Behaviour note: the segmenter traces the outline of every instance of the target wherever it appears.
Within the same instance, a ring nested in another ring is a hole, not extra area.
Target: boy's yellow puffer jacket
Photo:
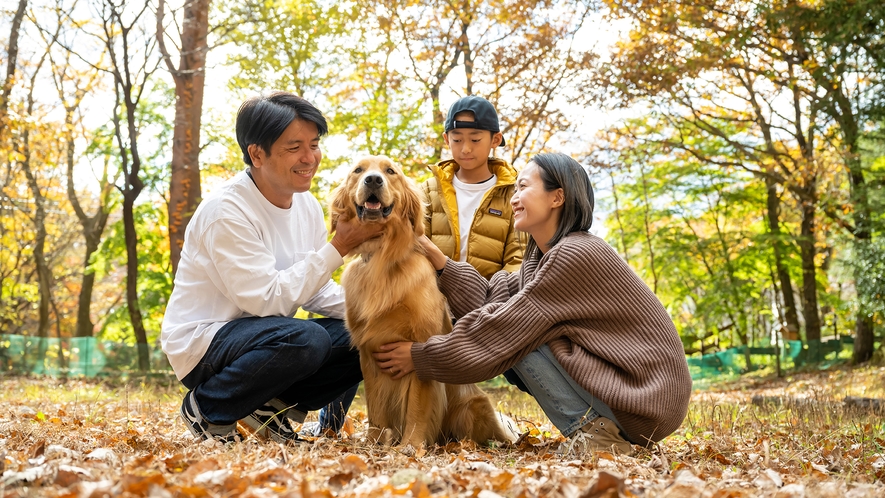
[[[458,210],[455,190],[452,184],[452,179],[458,167],[454,160],[443,161],[431,168],[434,176],[421,185],[425,206],[425,232],[444,254],[456,261],[460,261],[460,233],[469,232],[467,261],[485,277],[489,278],[496,272],[502,269],[512,272],[518,270],[522,262],[523,248],[513,226],[513,214],[510,200],[513,194],[517,172],[508,162],[495,158],[489,158],[489,169],[497,175],[497,184],[486,193],[475,214],[471,228],[462,231],[458,224]]]

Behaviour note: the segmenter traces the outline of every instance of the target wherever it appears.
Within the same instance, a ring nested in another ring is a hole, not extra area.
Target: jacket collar
[[[515,183],[517,172],[513,166],[503,159],[493,158],[489,158],[488,162],[490,170],[497,176],[497,181],[496,185],[509,185]],[[441,161],[431,168],[434,174],[438,177],[440,181],[445,181],[450,184],[458,167],[457,163],[452,159]]]

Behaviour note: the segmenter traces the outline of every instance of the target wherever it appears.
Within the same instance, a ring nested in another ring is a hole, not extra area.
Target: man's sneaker
[[[281,400],[274,398],[242,420],[254,433],[282,444],[288,441],[301,441],[293,425],[304,421],[306,414],[289,406]]]
[[[309,437],[319,437],[321,430],[321,425],[319,421],[313,421],[311,422],[306,422],[301,426],[301,430],[299,431],[299,435]]]
[[[224,443],[239,442],[241,439],[236,429],[236,424],[224,425],[213,424],[203,419],[195,400],[193,396],[193,391],[188,391],[185,395],[182,404],[180,412],[181,417],[190,431],[196,438],[204,440],[210,439],[214,439]]]
[[[632,445],[622,437],[618,428],[612,420],[604,417],[599,417],[585,425],[569,437],[569,440],[563,443],[559,450],[563,455],[580,456],[590,452],[606,451],[631,456],[633,452]]]

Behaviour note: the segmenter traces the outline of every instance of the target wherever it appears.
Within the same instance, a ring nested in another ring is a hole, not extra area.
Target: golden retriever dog
[[[438,288],[436,273],[420,246],[417,237],[423,235],[423,207],[417,187],[389,157],[370,156],[360,160],[350,171],[348,176],[332,194],[330,215],[333,232],[338,219],[358,219],[360,223],[379,223],[385,225],[383,235],[359,246],[349,256],[357,256],[347,266],[341,279],[346,295],[346,324],[351,333],[353,344],[359,349],[368,411],[370,440],[388,444],[410,445],[414,448],[467,438],[483,444],[488,440],[513,441],[515,435],[504,428],[487,396],[475,385],[450,385],[421,381],[414,372],[396,381],[381,372],[371,355],[380,345],[399,341],[424,342],[433,335],[450,333],[452,325],[445,298]]]

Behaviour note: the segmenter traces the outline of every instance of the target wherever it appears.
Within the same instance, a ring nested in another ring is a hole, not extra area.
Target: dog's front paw
[[[397,451],[402,454],[409,457],[414,457],[418,453],[418,449],[417,449],[411,444],[405,444],[397,447]]]
[[[394,443],[393,433],[390,428],[382,428],[374,426],[370,426],[367,432],[367,439],[369,443],[389,446]]]

